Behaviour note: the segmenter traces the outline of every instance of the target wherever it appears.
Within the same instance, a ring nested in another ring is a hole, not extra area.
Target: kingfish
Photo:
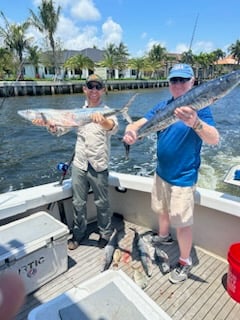
[[[41,108],[35,109],[31,109],[19,110],[18,113],[20,116],[30,121],[34,124],[47,127],[50,125],[48,124],[54,125],[57,133],[54,133],[59,136],[65,134],[73,129],[91,122],[92,120],[91,115],[94,113],[101,113],[104,117],[108,117],[114,115],[121,114],[128,123],[132,123],[132,120],[128,113],[128,109],[134,100],[137,94],[134,94],[130,99],[121,109],[115,109],[103,107],[89,108],[62,109]]]
[[[135,235],[134,236],[134,242],[138,250],[138,251],[143,268],[146,274],[150,277],[152,274],[152,263],[149,251],[144,241],[136,229],[132,228],[129,228],[134,231]]]
[[[114,253],[118,246],[118,245],[120,234],[121,231],[118,231],[116,228],[104,249],[104,253],[103,264],[101,269],[101,273],[102,272],[108,269],[109,269],[110,266],[113,260]]]
[[[188,106],[196,110],[199,110],[215,102],[226,95],[236,87],[240,82],[240,70],[238,70],[206,82],[191,89],[183,95],[173,100],[166,105],[165,108],[161,109],[137,131],[138,140],[154,132],[163,130],[174,123],[179,120],[174,114],[175,109],[184,106]]]

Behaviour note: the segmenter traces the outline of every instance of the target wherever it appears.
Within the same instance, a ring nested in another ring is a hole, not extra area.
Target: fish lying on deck
[[[103,264],[101,269],[101,273],[102,272],[108,269],[109,269],[110,266],[113,260],[115,250],[117,249],[119,240],[121,236],[122,230],[118,231],[119,230],[115,229],[110,239],[104,249],[104,255]]]
[[[153,118],[148,121],[137,131],[138,139],[140,139],[154,132],[163,130],[172,124],[179,120],[174,114],[175,109],[184,106],[189,106],[196,110],[199,110],[207,106],[212,104],[229,93],[231,91],[240,83],[240,70],[236,71],[228,74],[206,82],[198,86],[194,87],[186,93],[167,104],[164,109],[160,109],[154,116]]]
[[[134,231],[135,234],[134,239],[135,244],[138,250],[139,255],[142,263],[143,268],[146,274],[146,275],[150,277],[152,274],[152,263],[148,248],[147,247],[144,241],[136,229],[132,228],[129,228]]]
[[[24,118],[30,121],[34,124],[42,126],[49,127],[49,124],[53,125],[56,129],[56,135],[60,136],[68,132],[73,129],[91,122],[92,120],[91,115],[94,113],[101,113],[104,117],[108,117],[114,115],[121,114],[128,123],[132,123],[132,120],[128,113],[128,109],[134,100],[137,94],[134,94],[130,99],[121,109],[114,109],[101,107],[91,108],[62,109],[41,108],[37,109],[33,109],[19,110],[18,114]]]

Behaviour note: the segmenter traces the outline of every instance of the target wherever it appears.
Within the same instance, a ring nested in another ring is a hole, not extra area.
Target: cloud
[[[100,20],[101,16],[100,12],[99,11],[95,6],[92,0],[80,0],[75,3],[73,3],[72,7],[70,11],[71,11],[72,16],[82,20],[95,21]]]
[[[175,48],[174,53],[181,53],[185,52],[189,50],[189,45],[184,43],[179,43],[181,44],[177,44],[176,49]]]
[[[95,46],[100,49],[104,49],[109,43],[113,43],[117,46],[122,40],[122,29],[119,24],[113,21],[112,18],[108,18],[103,24],[100,30],[94,25],[88,25],[82,28],[78,26],[70,19],[60,15],[60,19],[56,35],[57,38],[60,38],[64,46],[64,49],[75,50],[81,50],[86,48]]]
[[[102,34],[102,39],[104,43],[103,46],[105,46],[110,43],[113,43],[117,45],[122,41],[122,35],[123,31],[121,27],[118,23],[114,22],[110,16],[102,26],[102,30],[103,36]]]
[[[215,50],[216,49],[214,43],[210,41],[200,41],[193,43],[193,44],[191,49],[193,53],[197,55],[201,53],[202,52],[209,53]],[[187,52],[189,49],[189,44],[183,43],[178,43],[174,52],[176,53],[180,53]]]
[[[216,49],[214,43],[210,41],[199,41],[195,43],[194,43],[192,47],[192,50],[194,54],[198,54],[202,52],[209,53],[215,50]]]
[[[102,46],[98,36],[97,35],[97,28],[92,26],[90,26],[84,28],[81,33],[79,33],[76,37],[72,37],[66,41],[65,42],[65,49],[81,50],[84,49],[95,46],[100,49],[102,49]]]
[[[81,28],[74,24],[74,22],[70,19],[63,16],[61,16],[60,19],[56,35],[56,37],[61,39],[61,43],[62,41],[64,48],[62,49],[73,50],[81,50],[90,47],[97,46],[98,48],[99,44],[98,29],[94,26],[86,26],[83,28]]]

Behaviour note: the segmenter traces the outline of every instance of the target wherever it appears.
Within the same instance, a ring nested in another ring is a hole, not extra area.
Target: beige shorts
[[[195,185],[191,187],[181,187],[172,185],[163,180],[155,173],[154,178],[152,192],[152,198],[151,202],[152,210],[157,214],[169,214],[171,226],[175,228],[189,226],[193,224],[194,197],[195,189],[196,189]]]

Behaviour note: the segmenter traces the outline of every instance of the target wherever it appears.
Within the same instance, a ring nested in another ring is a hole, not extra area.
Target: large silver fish
[[[115,229],[110,239],[104,249],[104,253],[103,262],[101,269],[101,273],[102,272],[108,269],[109,269],[110,266],[113,260],[115,250],[117,249],[119,240],[122,235],[123,231],[124,230],[117,231],[119,230]]]
[[[195,109],[195,110],[199,110],[207,106],[212,104],[229,93],[232,90],[240,83],[240,70],[236,71],[206,82],[198,86],[194,87],[186,93],[167,104],[164,109],[160,109],[154,116],[153,118],[148,121],[139,129],[137,134],[139,139],[150,134],[151,133],[162,130],[179,120],[174,114],[175,109],[182,106],[189,106]]]
[[[128,113],[129,107],[135,98],[137,94],[134,94],[130,99],[121,109],[114,109],[101,107],[93,108],[87,108],[65,109],[57,109],[45,108],[33,109],[19,110],[18,113],[19,115],[35,124],[48,127],[50,123],[56,127],[57,135],[62,135],[68,132],[73,129],[85,124],[90,123],[92,120],[91,115],[96,112],[101,113],[104,117],[108,117],[114,115],[121,114],[125,120],[126,120],[131,124],[132,120]]]
[[[146,275],[150,277],[152,274],[153,268],[151,259],[149,251],[147,246],[142,238],[135,228],[131,228],[130,226],[130,229],[134,231],[134,242],[138,251],[142,265],[143,268],[146,274]]]

